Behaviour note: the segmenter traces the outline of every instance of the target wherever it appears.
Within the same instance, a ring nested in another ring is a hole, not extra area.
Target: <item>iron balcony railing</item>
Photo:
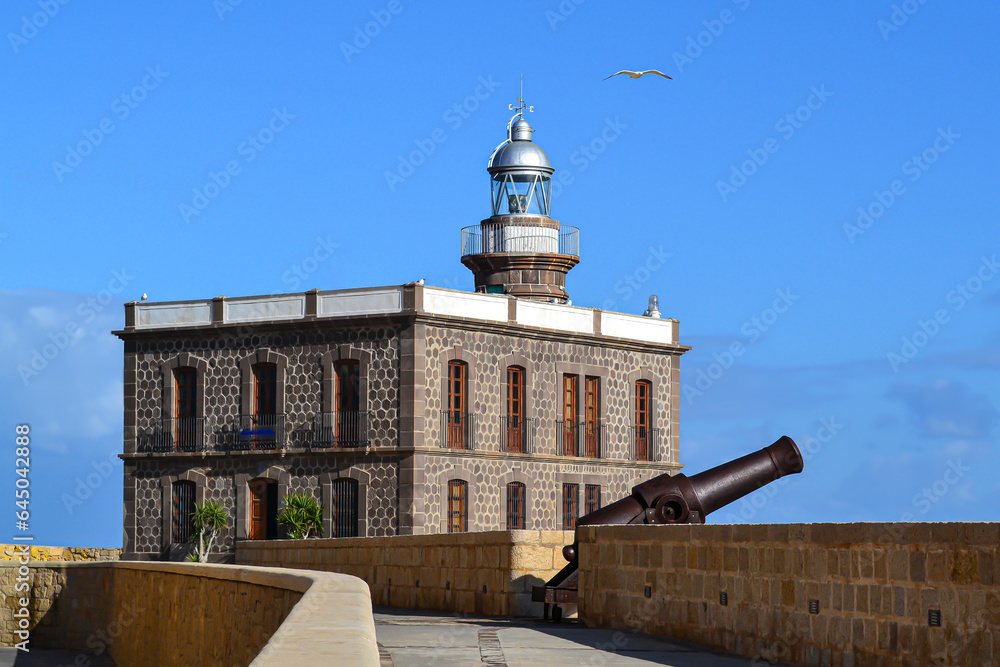
[[[441,414],[442,433],[441,438],[441,446],[445,448],[454,449],[475,450],[476,424],[477,414],[443,410]]]
[[[236,418],[232,429],[220,435],[226,442],[227,448],[232,451],[248,451],[281,449],[285,447],[286,439],[284,414],[256,414],[254,415],[241,415]]]
[[[462,256],[471,255],[503,253],[510,254],[557,254],[579,257],[579,228],[562,224],[559,229],[544,227],[513,225],[474,225],[461,229]]]
[[[572,456],[592,458],[602,458],[605,428],[603,422],[583,421],[584,422],[559,420],[557,424],[557,453],[566,456]]]
[[[500,421],[500,450],[509,453],[531,454],[533,450],[534,430],[534,419],[509,416],[501,416]]]
[[[158,419],[146,430],[137,434],[136,448],[139,453],[166,453],[179,452],[188,453],[205,451],[205,417],[171,417]]]
[[[630,459],[635,461],[656,462],[661,461],[660,440],[660,429],[644,427],[630,427]]]
[[[340,411],[336,412],[322,412],[317,414],[314,420],[312,446],[316,448],[363,448],[369,446],[369,413],[358,411]]]

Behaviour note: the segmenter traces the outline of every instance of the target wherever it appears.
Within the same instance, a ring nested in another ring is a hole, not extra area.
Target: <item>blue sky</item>
[[[8,130],[0,134],[0,438],[24,421],[34,428],[32,526],[41,543],[118,545],[121,533],[121,343],[108,332],[123,325],[122,303],[148,292],[152,301],[401,283],[422,278],[432,285],[471,289],[471,274],[459,263],[459,229],[489,215],[486,157],[501,140],[521,73],[535,136],[565,180],[553,203],[553,217],[581,229],[581,264],[569,275],[573,303],[639,313],[653,292],[693,349],[682,361],[681,452],[689,471],[700,470],[790,435],[810,451],[806,473],[712,516],[716,521],[996,520],[1000,467],[995,451],[1000,415],[1000,267],[997,107],[1000,6],[980,5],[973,10],[941,2],[850,2],[770,5],[757,0],[630,4],[627,11],[594,1],[440,4],[406,2],[310,3],[291,2],[95,3],[14,0],[0,7],[0,109]],[[675,78],[601,79],[622,68],[657,68]],[[47,343],[60,350],[36,375],[19,373]],[[330,260],[305,261],[334,244]]]

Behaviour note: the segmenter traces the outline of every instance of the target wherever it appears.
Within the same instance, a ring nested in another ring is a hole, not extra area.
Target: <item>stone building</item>
[[[677,320],[660,319],[654,305],[645,317],[568,305],[565,276],[579,260],[579,231],[550,218],[552,168],[518,109],[488,166],[492,184],[492,216],[462,231],[463,262],[475,274],[475,294],[413,283],[397,286],[171,302],[125,304],[125,329],[115,332],[124,342],[125,559],[177,558],[189,548],[192,504],[215,498],[228,508],[232,520],[216,558],[230,557],[236,540],[276,538],[283,534],[276,518],[286,493],[302,490],[324,504],[324,536],[379,536],[514,528],[557,529],[573,527],[576,517],[629,493],[633,484],[678,468],[679,358],[688,348],[679,344]]]

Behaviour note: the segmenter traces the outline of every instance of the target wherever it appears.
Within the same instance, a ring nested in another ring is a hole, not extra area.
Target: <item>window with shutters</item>
[[[563,519],[562,524],[563,530],[571,530],[575,529],[578,516],[578,498],[579,488],[577,484],[563,483],[563,513]]]
[[[332,538],[358,537],[359,504],[358,481],[350,478],[339,478],[332,481]]]
[[[453,360],[448,363],[448,392],[446,412],[446,444],[448,448],[466,449],[468,417],[467,410],[467,374],[468,366],[464,361]]]
[[[650,460],[651,414],[651,383],[646,380],[638,380],[635,385],[635,456],[637,460],[646,461]]]
[[[193,521],[195,498],[195,483],[191,481],[177,481],[172,483],[172,543],[188,543],[194,533],[194,525]]]
[[[577,452],[577,416],[578,406],[577,402],[578,376],[568,374],[563,376],[563,396],[562,413],[563,417],[561,438],[562,442],[562,455],[567,456],[575,456]]]
[[[585,378],[584,419],[584,453],[586,457],[596,458],[600,456],[600,431],[599,427],[600,385],[600,377],[588,376]]]
[[[467,532],[468,528],[468,512],[467,483],[463,480],[449,480],[448,485],[448,533]]]
[[[514,481],[507,484],[507,530],[523,530],[526,526],[526,515],[525,500],[526,488],[524,483]]]
[[[598,485],[588,484],[585,488],[585,514],[590,514],[601,508],[601,487]]]
[[[507,371],[506,424],[504,425],[506,438],[506,452],[522,453],[526,451],[524,413],[524,382],[525,372],[523,368],[516,366],[509,366]]]

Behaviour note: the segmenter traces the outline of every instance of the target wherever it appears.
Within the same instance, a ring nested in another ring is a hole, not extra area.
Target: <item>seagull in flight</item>
[[[631,79],[638,79],[646,74],[655,74],[668,79],[672,80],[672,77],[670,77],[657,70],[649,70],[637,72],[628,70],[622,70],[605,78],[604,80],[623,74],[627,74]]]

